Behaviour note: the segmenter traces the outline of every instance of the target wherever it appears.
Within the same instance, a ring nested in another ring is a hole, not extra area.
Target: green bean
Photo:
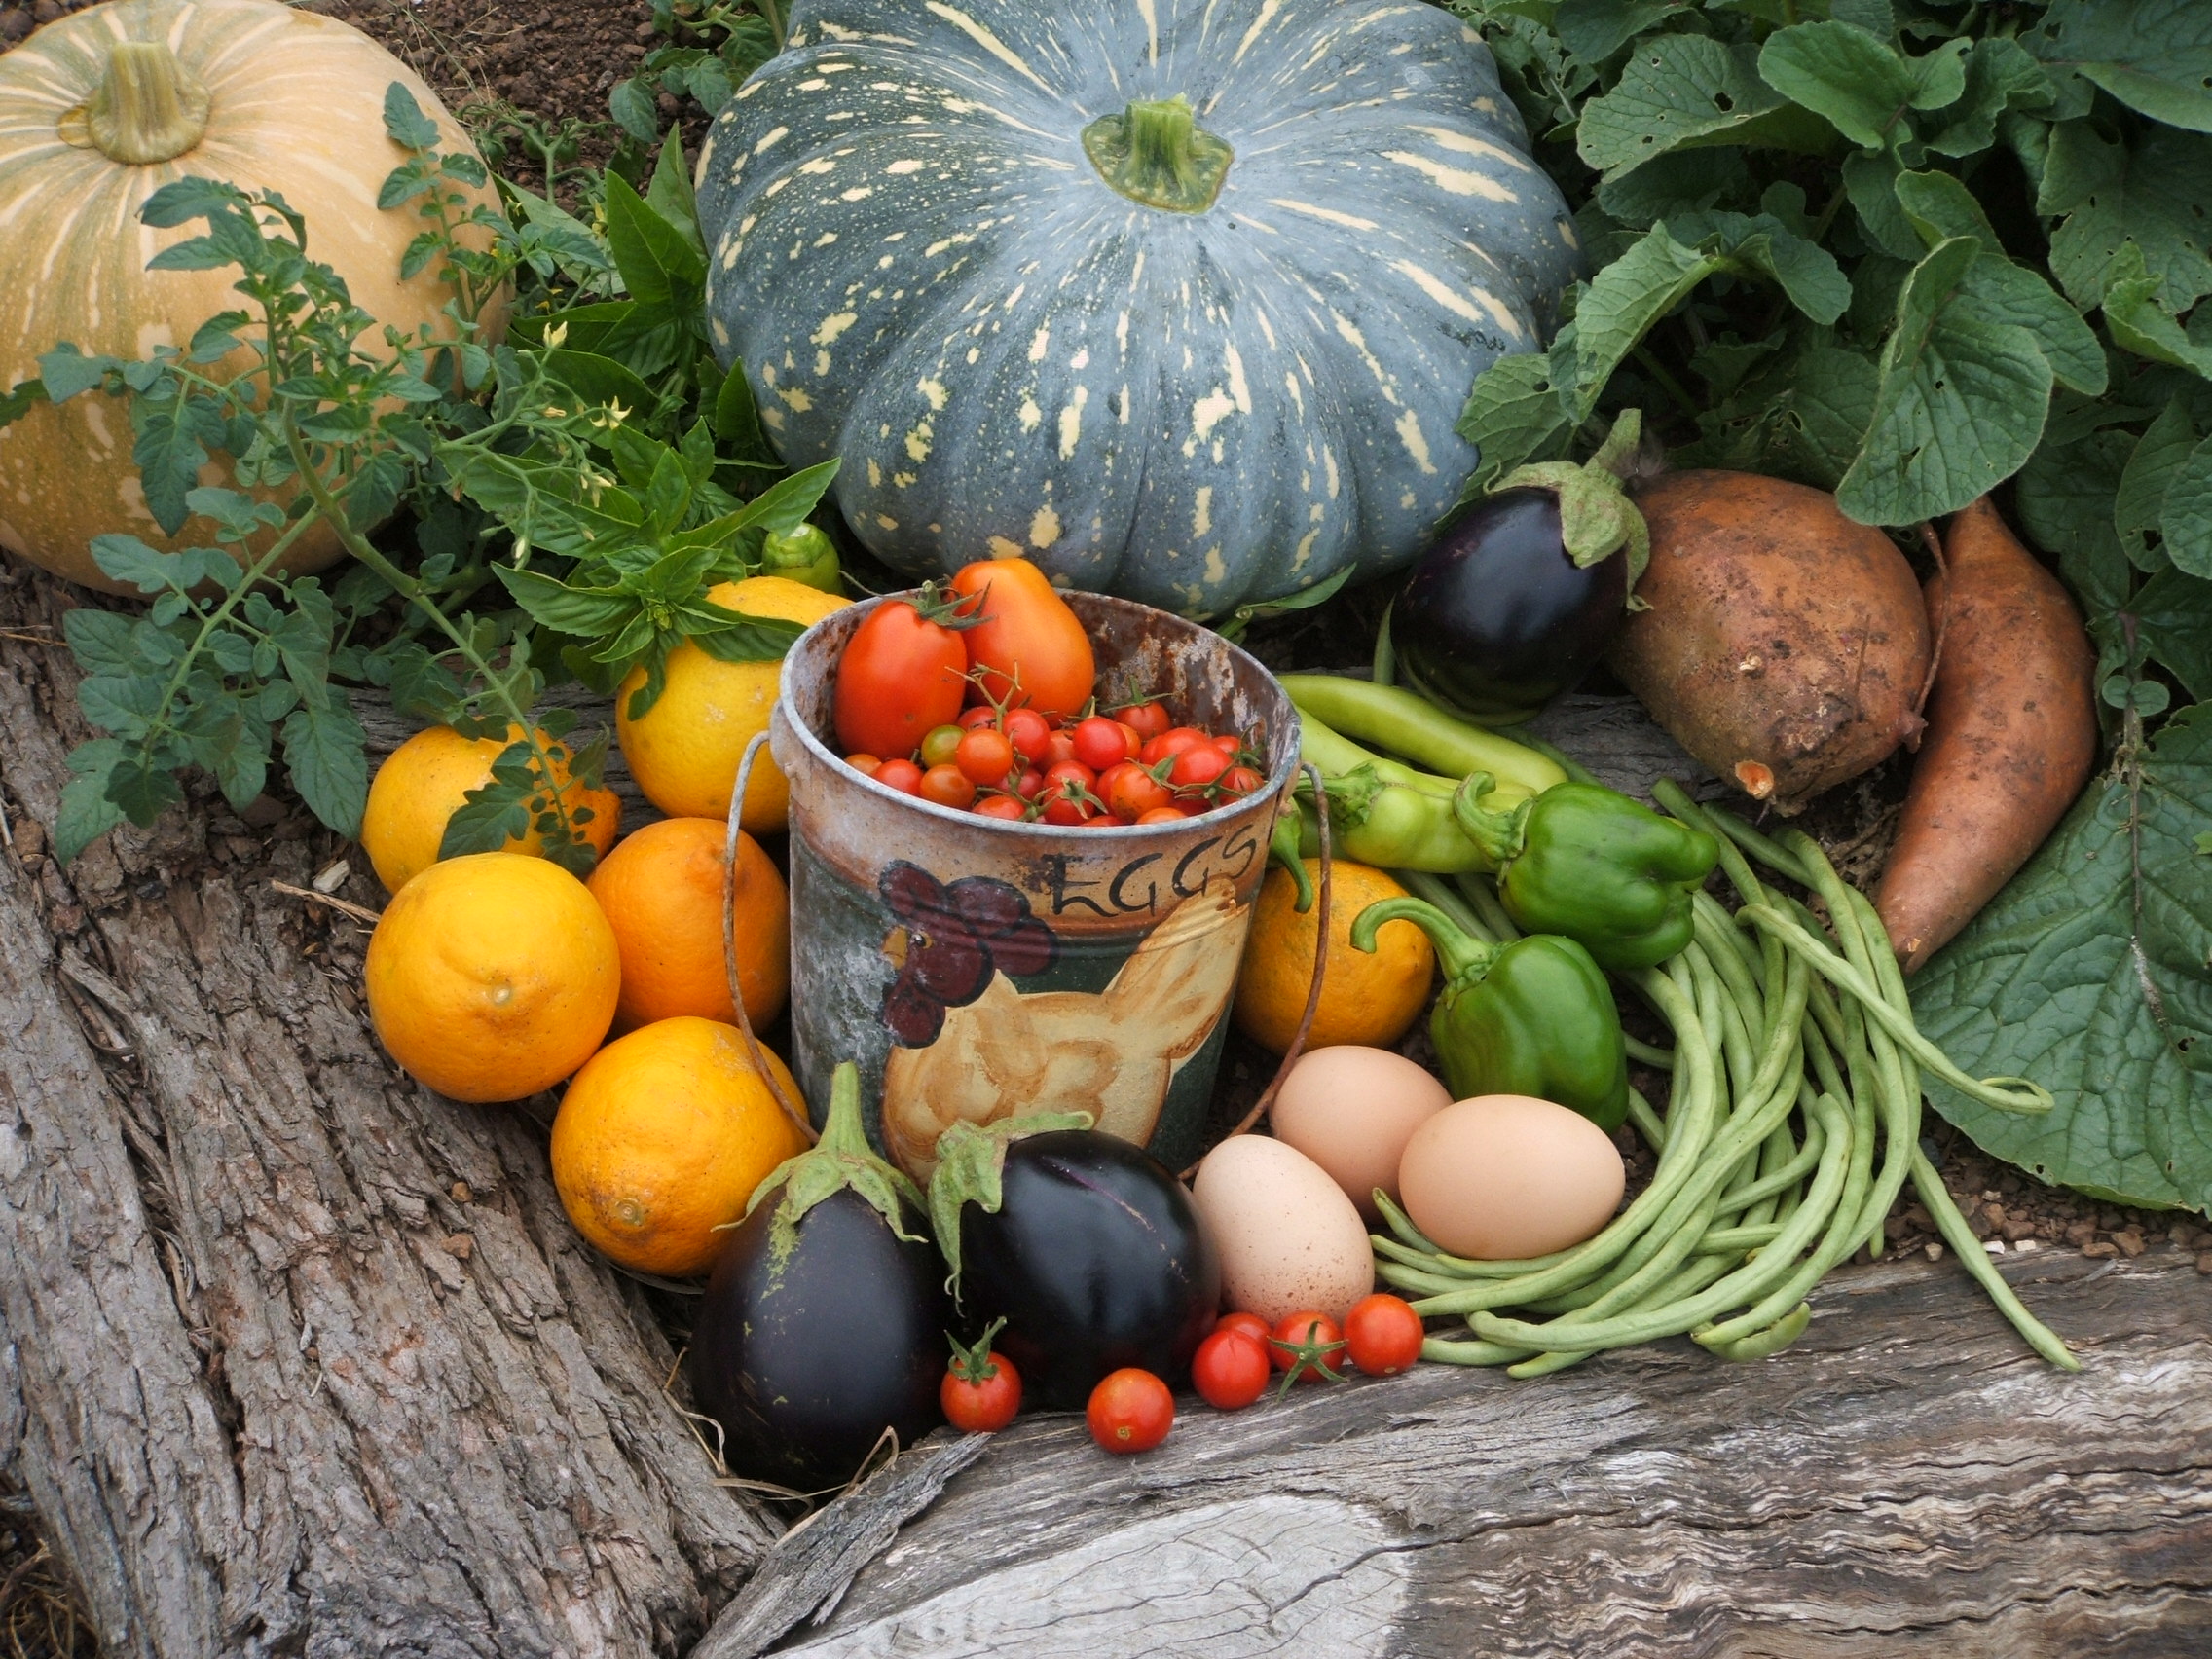
[[[1808,1123],[1805,1142],[1786,1163],[1761,1177],[1743,1193],[1731,1196],[1731,1203],[1747,1204],[1783,1193],[1798,1183],[1817,1166],[1825,1134],[1817,1119]],[[1729,1213],[1729,1206],[1724,1204],[1722,1213]]]
[[[1509,1365],[1528,1356],[1528,1350],[1481,1341],[1432,1336],[1424,1339],[1419,1355],[1425,1360],[1466,1366]]]
[[[1666,1126],[1641,1093],[1632,1088],[1630,1093],[1629,1118],[1646,1142],[1655,1153],[1663,1152],[1666,1144]]]
[[[2027,1310],[1993,1265],[1962,1217],[1935,1166],[1916,1146],[1913,1153],[1913,1177],[1918,1196],[1935,1220],[1943,1238],[2000,1310],[2039,1354],[2064,1371],[2081,1371],[2081,1362],[2062,1340]]]
[[[1792,1344],[1808,1327],[1811,1317],[1810,1305],[1800,1302],[1794,1309],[1762,1332],[1714,1348],[1721,1357],[1734,1361],[1745,1361],[1768,1357]]]
[[[1675,1063],[1673,1051],[1659,1048],[1624,1034],[1624,1045],[1630,1057],[1640,1063],[1660,1070],[1672,1070]]]
[[[1410,892],[1433,904],[1471,937],[1484,943],[1493,944],[1499,942],[1485,924],[1467,905],[1456,891],[1433,874],[1416,870],[1396,869],[1387,872]]]
[[[1456,876],[1455,883],[1469,905],[1500,942],[1510,942],[1523,937],[1522,931],[1504,908],[1492,877],[1470,872]]]

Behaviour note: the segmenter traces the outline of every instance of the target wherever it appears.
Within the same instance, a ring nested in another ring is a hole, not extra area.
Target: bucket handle
[[[1316,813],[1320,873],[1316,910],[1315,959],[1301,1019],[1269,1086],[1225,1139],[1248,1132],[1268,1113],[1286,1079],[1300,1059],[1317,1014],[1329,952],[1332,895],[1331,829],[1320,768],[1310,761],[1302,763],[1300,770],[1310,779],[1321,810]],[[1286,802],[1296,811],[1295,798],[1286,792]]]
[[[767,1084],[782,1110],[812,1146],[819,1137],[803,1102],[792,1100],[776,1070],[770,1066],[746,1011],[739,980],[735,934],[736,863],[740,841],[742,808],[756,756],[769,738],[765,729],[753,735],[742,755],[727,814],[722,869],[722,940],[728,992],[755,1069]]]

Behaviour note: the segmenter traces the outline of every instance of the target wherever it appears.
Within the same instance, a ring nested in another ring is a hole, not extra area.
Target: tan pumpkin
[[[183,345],[205,317],[238,305],[235,271],[147,272],[158,250],[206,228],[147,229],[137,210],[160,186],[193,175],[278,191],[306,218],[310,255],[332,265],[371,315],[407,333],[439,317],[452,292],[432,269],[401,282],[401,254],[423,225],[410,204],[387,212],[375,204],[382,180],[406,158],[383,129],[385,91],[397,80],[439,125],[445,149],[472,150],[466,134],[423,81],[376,42],[344,22],[267,0],[110,0],[47,25],[0,60],[0,390],[38,375],[37,356],[63,341],[95,354],[142,358],[158,344]],[[70,579],[110,592],[126,592],[96,569],[88,545],[100,533],[129,532],[158,548],[213,544],[211,525],[195,518],[172,539],[158,527],[143,499],[127,407],[95,391],[57,407],[42,403],[0,432],[0,545]],[[319,525],[286,552],[284,567],[293,573],[325,568],[342,554],[336,536]],[[231,482],[220,460],[203,472],[203,484]],[[234,374],[252,366],[250,352],[225,365]],[[296,486],[265,496],[287,505]],[[497,335],[504,310],[483,318]]]

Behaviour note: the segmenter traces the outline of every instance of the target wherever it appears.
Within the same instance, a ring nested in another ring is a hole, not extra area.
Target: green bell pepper
[[[1617,791],[1594,784],[1568,783],[1556,786],[1530,801],[1502,811],[1476,805],[1483,779],[1477,773],[1455,794],[1454,813],[1463,833],[1496,862],[1496,884],[1503,908],[1521,928],[1532,934],[1558,934],[1576,940],[1605,969],[1621,971],[1654,966],[1681,950],[1692,938],[1692,898],[1719,861],[1719,847],[1710,833],[1660,814]]]
[[[1404,898],[1380,901],[1363,909],[1350,933],[1354,948],[1372,952],[1379,929],[1389,920],[1408,919],[1429,934],[1447,980],[1431,1016],[1431,1036],[1454,1098],[1512,1092],[1546,1099],[1579,1112],[1609,1133],[1627,1120],[1629,1086],[1624,1039],[1610,987],[1590,953],[1570,939],[1533,934],[1502,947],[1477,940],[1426,900]]]

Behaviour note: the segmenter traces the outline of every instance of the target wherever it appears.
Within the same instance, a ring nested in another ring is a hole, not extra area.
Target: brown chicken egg
[[[1307,1051],[1287,1075],[1270,1112],[1274,1136],[1299,1150],[1329,1174],[1370,1223],[1381,1220],[1371,1196],[1378,1186],[1396,1201],[1399,1166],[1406,1144],[1420,1124],[1452,1103],[1449,1090],[1423,1067],[1392,1051],[1355,1045],[1339,1045]]]
[[[1528,1096],[1500,1094],[1463,1099],[1431,1116],[1413,1132],[1400,1161],[1399,1180],[1404,1209],[1419,1231],[1448,1254],[1486,1260],[1524,1259],[1565,1249],[1597,1234],[1614,1214],[1625,1189],[1626,1167],[1610,1137],[1588,1119],[1561,1105]]]
[[[1233,1309],[1253,1312],[1272,1323],[1293,1312],[1317,1310],[1341,1320],[1353,1303],[1373,1291],[1374,1264],[1367,1230],[1349,1199],[1321,1166],[1284,1141],[1247,1133],[1220,1143],[1199,1164],[1192,1197],[1220,1259],[1224,1301]]]

